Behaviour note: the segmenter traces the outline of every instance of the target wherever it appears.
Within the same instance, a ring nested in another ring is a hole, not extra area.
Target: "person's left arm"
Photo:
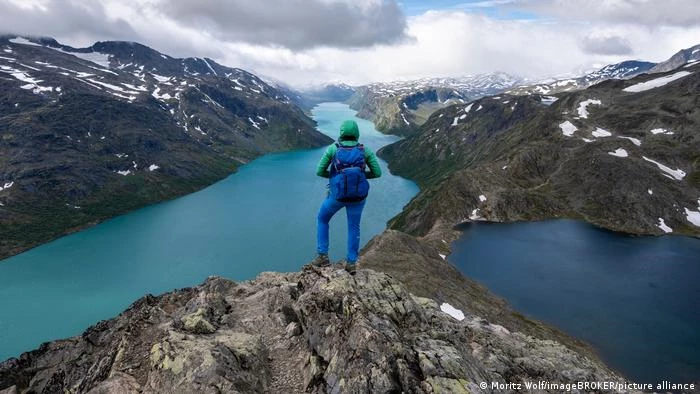
[[[365,161],[369,168],[369,172],[367,175],[367,179],[372,179],[381,177],[382,171],[375,153],[369,148],[365,147]]]

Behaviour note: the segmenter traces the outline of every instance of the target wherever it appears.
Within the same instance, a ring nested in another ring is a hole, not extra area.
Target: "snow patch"
[[[8,40],[10,42],[16,44],[28,45],[33,46],[42,46],[42,45],[32,42],[22,37],[18,37]]]
[[[252,118],[248,117],[248,119],[251,123],[256,129],[260,130],[259,123],[255,122]]]
[[[10,188],[14,185],[14,182],[8,182],[3,185],[5,186],[0,186],[0,191],[6,190]]]
[[[456,116],[453,121],[451,125],[452,126],[456,126],[458,125],[459,117],[460,116]]]
[[[440,254],[439,252],[439,256],[444,260],[446,259],[446,255],[444,254]]]
[[[441,311],[449,315],[455,319],[460,321],[464,320],[465,317],[462,311],[453,307],[453,306],[448,303],[442,303],[440,306]]]
[[[659,222],[657,226],[658,227],[663,231],[666,233],[670,233],[673,232],[673,229],[667,225],[666,226],[665,222],[663,218],[658,218]]]
[[[692,211],[687,208],[685,208],[686,218],[689,222],[698,227],[700,227],[700,208],[696,211]]]
[[[214,70],[205,58],[201,58],[201,59],[206,65],[213,73],[213,74],[218,76],[217,72]]]
[[[578,108],[577,111],[579,115],[580,118],[588,118],[589,113],[588,112],[587,107],[592,104],[595,105],[602,105],[601,101],[597,99],[589,99],[580,103]]]
[[[541,103],[548,106],[552,104],[558,100],[558,98],[553,96],[542,96],[541,99]]]
[[[148,168],[149,172],[150,170],[151,172],[156,170],[160,168],[159,166],[155,164],[151,164]]]
[[[680,71],[673,74],[651,80],[633,85],[623,89],[623,91],[635,93],[644,91],[663,86],[671,82],[692,74],[691,72],[685,71]]]
[[[637,146],[641,146],[641,140],[640,140],[636,138],[629,137],[623,136],[618,136],[618,138],[630,140],[633,144]]]
[[[597,127],[591,134],[595,137],[608,137],[612,135],[613,134],[604,129]]]
[[[628,154],[626,150],[621,148],[619,148],[613,152],[608,152],[609,155],[612,155],[617,157],[621,157],[623,158],[628,157]]]
[[[665,174],[664,175],[668,174],[669,179],[670,178],[675,179],[680,181],[681,180],[685,177],[686,173],[680,169],[678,169],[674,170],[660,163],[648,158],[644,156],[643,155],[643,159],[652,163],[656,164],[658,168],[662,170]]]
[[[473,105],[473,103],[472,103],[468,105],[464,108],[464,111],[465,113],[469,113]]]
[[[482,203],[483,202],[487,201],[487,199],[485,195],[479,195],[479,199]]]
[[[647,191],[649,195],[653,195],[653,190],[652,189],[648,189]]]
[[[127,170],[123,171],[116,171],[117,174],[124,176],[131,175],[132,173],[132,171],[130,170]]]
[[[403,121],[406,125],[410,125],[409,121],[406,120],[408,119],[406,119],[404,114],[402,112],[401,115]]]
[[[172,98],[172,96],[168,93],[160,94],[160,87],[157,87],[152,93],[151,95],[155,98],[161,100],[168,100]]]
[[[470,220],[481,220],[485,219],[479,214],[479,208],[477,208],[473,210],[469,217]]]
[[[674,134],[673,132],[663,128],[657,128],[650,130],[650,132],[655,135],[660,134],[668,135],[672,135]]]
[[[569,121],[566,121],[562,123],[558,126],[561,128],[563,134],[568,137],[571,137],[577,129],[578,128]]]
[[[476,111],[480,111],[480,110],[484,108],[482,107],[484,106],[480,105],[479,106],[476,110]]]
[[[170,80],[172,78],[150,72],[151,75],[159,82],[166,82]]]

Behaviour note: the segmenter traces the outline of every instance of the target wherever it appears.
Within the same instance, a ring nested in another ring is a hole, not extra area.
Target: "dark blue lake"
[[[89,229],[57,240],[0,262],[0,360],[31,350],[45,341],[76,335],[100,320],[115,316],[135,300],[148,293],[156,294],[201,283],[210,275],[218,275],[237,280],[251,279],[263,271],[297,271],[315,256],[315,238],[316,214],[325,194],[326,180],[315,175],[316,166],[324,148],[267,155],[244,166],[235,174],[205,189],[178,199],[148,207],[108,221]],[[362,245],[386,228],[386,222],[401,211],[402,207],[419,191],[415,183],[391,175],[382,161],[383,177],[371,181],[371,190],[364,210],[362,224]],[[320,130],[336,139],[342,120],[355,119],[360,126],[361,142],[375,150],[399,138],[378,133],[371,122],[356,118],[347,105],[330,103],[317,106],[312,112]],[[346,221],[344,212],[339,212],[331,222],[330,257],[336,260],[345,257]]]
[[[565,220],[508,224],[476,223],[463,226],[464,235],[452,244],[453,253],[447,258],[466,275],[486,285],[490,290],[506,299],[517,310],[526,315],[551,324],[591,344],[609,365],[635,381],[647,383],[700,381],[700,240],[686,237],[671,236],[657,237],[633,237],[602,230],[580,222]]]

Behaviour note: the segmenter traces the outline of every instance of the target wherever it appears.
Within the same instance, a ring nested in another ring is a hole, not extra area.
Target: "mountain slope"
[[[161,295],[144,297],[116,318],[98,323],[77,337],[45,344],[38,349],[0,364],[0,389],[37,392],[119,393],[158,392],[218,392],[333,393],[340,392],[487,393],[495,391],[490,382],[504,384],[546,380],[552,384],[569,383],[573,381],[625,381],[594,357],[568,347],[547,337],[536,337],[507,329],[478,315],[449,308],[446,301],[415,296],[400,282],[385,274],[362,268],[353,277],[342,269],[329,268],[305,269],[299,273],[263,273],[253,281],[237,283],[213,276],[200,286]],[[537,392],[562,392],[557,385]],[[490,304],[494,315],[498,315],[498,304]],[[404,236],[389,233],[387,238],[400,239]]]
[[[359,87],[348,101],[350,107],[358,111],[358,116],[372,120],[375,124],[378,130],[388,133],[402,135],[412,135],[427,119],[431,113],[450,104],[463,102],[487,95],[497,93],[515,85],[520,80],[505,73],[492,73],[459,78],[426,78],[417,80],[377,83]]]
[[[561,79],[551,82],[546,82],[529,85],[519,86],[508,90],[506,93],[514,95],[539,94],[552,94],[583,89],[609,79],[627,79],[643,73],[648,72],[657,65],[655,63],[633,60],[632,60],[606,66],[596,71],[587,74],[580,77]]]
[[[314,123],[283,94],[253,75],[242,70],[222,66],[211,60],[198,58],[176,59],[139,44],[122,42],[102,42],[85,49],[70,48],[50,39],[31,39],[6,36],[0,38],[0,231],[0,259],[65,233],[148,204],[192,192],[225,177],[241,165],[260,155],[274,151],[322,146],[331,140],[314,129]]]
[[[658,64],[648,71],[651,73],[657,73],[666,72],[675,69],[684,65],[690,62],[700,61],[700,43],[690,48],[684,49],[676,53],[672,57],[665,61]]]
[[[421,192],[390,225],[395,228],[423,235],[437,224],[452,225],[471,220],[512,221],[566,217],[582,219],[612,230],[640,234],[663,234],[672,230],[674,234],[700,235],[700,68],[697,64],[680,68],[664,75],[643,75],[630,80],[610,80],[581,91],[557,95],[559,99],[548,107],[532,97],[483,98],[467,105],[452,106],[433,114],[416,135],[386,147],[380,152],[395,173],[414,179],[421,185]]]

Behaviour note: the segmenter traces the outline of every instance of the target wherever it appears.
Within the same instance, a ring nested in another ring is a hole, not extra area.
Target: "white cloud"
[[[159,0],[154,3],[157,10],[187,26],[206,29],[213,35],[225,40],[298,49],[304,49],[322,46],[346,47],[363,47],[379,44],[389,44],[408,39],[404,34],[406,24],[404,15],[395,0],[376,1],[318,0],[166,0]]]
[[[552,0],[520,0],[515,7],[525,9],[567,20],[581,20],[597,22],[620,23],[635,25],[643,25],[649,27],[671,26],[696,27],[700,24],[700,1],[694,0],[578,0],[574,1]]]
[[[691,23],[696,14],[673,19],[662,15],[675,13],[657,5],[659,16],[651,16],[649,1],[641,1],[639,23],[632,23],[630,4],[637,4],[640,0],[604,0],[598,8],[582,4],[575,14],[571,2],[544,0],[538,2],[497,0],[488,4],[540,12],[557,17],[546,19],[509,20],[461,10],[430,11],[405,19],[406,29],[401,33],[414,39],[383,44],[379,40],[363,48],[329,41],[299,49],[299,45],[266,45],[270,40],[232,38],[232,30],[222,33],[221,26],[211,26],[165,15],[157,5],[167,0],[105,0],[99,3],[85,0],[33,0],[30,5],[20,7],[12,0],[0,4],[0,27],[20,33],[48,35],[71,45],[88,45],[94,41],[110,39],[135,40],[172,56],[208,56],[226,65],[242,68],[297,85],[330,81],[344,81],[353,84],[428,76],[454,76],[499,71],[532,78],[558,75],[595,64],[602,65],[629,59],[662,61],[680,49],[700,43],[700,25]],[[388,2],[381,0],[311,0],[318,4],[353,4],[361,14]],[[670,0],[670,4],[679,6],[678,12],[690,12],[699,1]],[[550,8],[542,12],[534,4],[549,4]],[[654,25],[655,17],[667,22]]]

